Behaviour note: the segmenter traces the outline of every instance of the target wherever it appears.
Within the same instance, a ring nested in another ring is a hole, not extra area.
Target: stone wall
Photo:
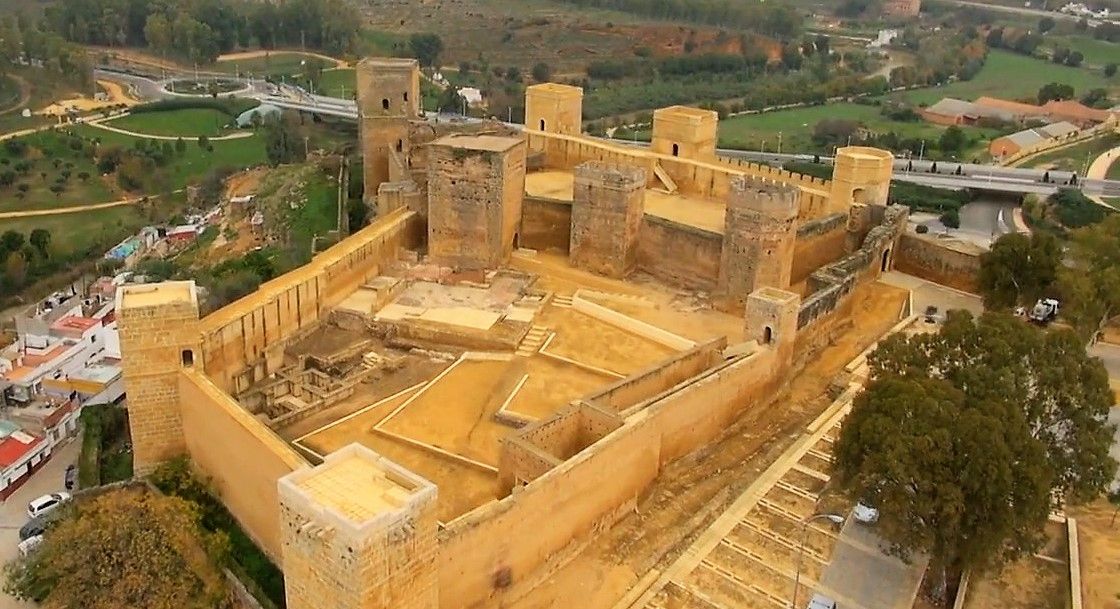
[[[639,268],[666,282],[702,290],[714,290],[719,274],[723,235],[679,223],[663,218],[645,215],[638,246]]]
[[[720,357],[722,349],[726,347],[726,338],[721,337],[694,347],[609,385],[594,393],[584,397],[584,401],[608,411],[620,412],[639,404],[669,389],[678,384],[698,375],[716,363]]]
[[[846,229],[847,218],[846,214],[837,213],[822,217],[798,226],[794,249],[790,280],[791,286],[804,282],[812,272],[843,257],[846,253],[847,234]]]
[[[973,293],[977,292],[981,253],[979,248],[961,242],[940,240],[935,237],[906,233],[901,236],[895,262],[895,269],[936,283]]]
[[[520,240],[520,246],[534,250],[569,253],[572,216],[572,202],[538,197],[530,197],[526,196],[523,201]]]
[[[770,183],[756,177],[736,176],[731,183],[731,192],[728,198],[718,284],[718,292],[726,307],[739,311],[750,293],[762,287],[788,288],[790,281],[800,192],[796,187]]]
[[[405,245],[404,234],[413,213],[404,209],[398,209],[313,258],[311,262],[262,285],[257,291],[205,317],[201,323],[201,352],[205,372],[222,390],[232,394],[240,393],[256,381],[265,378],[280,366],[286,341],[314,327],[321,316],[369,279],[379,274],[383,266],[395,260],[400,248]]]
[[[185,441],[193,465],[209,482],[226,507],[252,539],[280,566],[282,560],[279,507],[277,492],[277,480],[308,463],[289,445],[197,370],[184,370],[179,374],[178,383]]]
[[[576,167],[574,173],[573,196],[569,251],[571,264],[577,268],[617,278],[625,277],[637,264],[637,243],[643,218],[646,177],[643,168],[613,165],[590,161]]]

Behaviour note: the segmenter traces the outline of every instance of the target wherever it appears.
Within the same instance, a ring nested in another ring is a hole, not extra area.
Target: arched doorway
[[[889,270],[890,262],[890,249],[888,248],[883,251],[881,259],[881,271],[885,272]]]
[[[772,339],[773,332],[771,326],[765,326],[763,330],[762,343],[767,344],[771,343]]]
[[[545,128],[545,121],[544,119],[540,119],[539,124],[539,130],[544,132]]]
[[[679,145],[675,143],[672,146],[672,156],[679,156]]]
[[[383,110],[388,110],[390,106],[390,104],[389,99],[385,98],[383,98],[381,104],[382,102],[382,106]]]

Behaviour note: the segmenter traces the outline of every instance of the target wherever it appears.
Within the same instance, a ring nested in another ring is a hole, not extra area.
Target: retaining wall
[[[966,245],[922,235],[906,233],[901,236],[895,261],[895,269],[940,284],[973,293],[977,292],[981,253]]]

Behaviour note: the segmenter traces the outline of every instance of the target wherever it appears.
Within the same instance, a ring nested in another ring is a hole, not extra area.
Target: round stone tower
[[[889,151],[868,147],[851,146],[838,149],[835,157],[829,208],[834,213],[845,213],[853,204],[876,205],[886,205],[888,201],[888,193],[893,170],[894,157]]]

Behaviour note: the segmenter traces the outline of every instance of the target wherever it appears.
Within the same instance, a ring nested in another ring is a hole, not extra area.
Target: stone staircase
[[[539,350],[549,334],[548,328],[540,326],[533,325],[519,344],[515,352],[515,356],[529,357]]]
[[[572,308],[572,295],[563,295],[557,294],[553,296],[551,304],[552,303],[554,306],[562,308]]]

